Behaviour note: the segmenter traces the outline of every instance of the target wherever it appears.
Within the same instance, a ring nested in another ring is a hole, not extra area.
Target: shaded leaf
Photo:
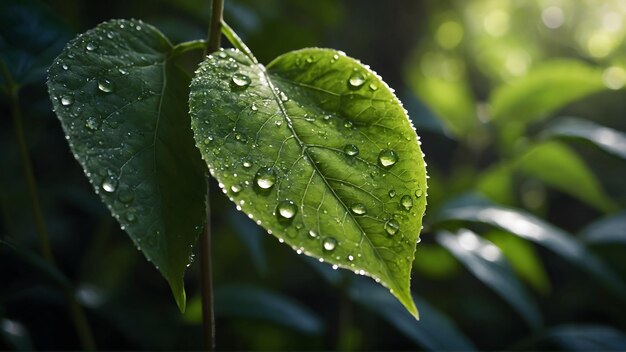
[[[74,39],[50,67],[48,86],[54,108],[61,122],[73,153],[83,168],[90,182],[114,216],[136,244],[162,273],[169,283],[180,309],[184,309],[185,301],[183,274],[192,252],[191,248],[204,225],[205,209],[205,183],[204,168],[190,132],[185,96],[188,92],[189,79],[170,56],[172,45],[157,29],[140,21],[117,20],[104,23]]]
[[[399,303],[391,298],[383,288],[363,279],[356,277],[349,288],[349,294],[351,298],[377,314],[423,348],[429,350],[447,351],[474,350],[475,346],[454,324],[448,317],[431,306],[424,300],[414,295],[412,296],[421,310],[421,319],[418,323]]]
[[[504,300],[508,302],[527,323],[531,328],[536,329],[542,325],[542,318],[539,309],[529,293],[517,278],[512,268],[502,254],[498,247],[468,230],[462,230],[456,235],[445,232],[439,233],[436,238],[439,243],[446,248],[482,282],[498,293]]]
[[[594,144],[605,151],[626,160],[626,134],[620,131],[614,129],[599,125],[591,121],[579,118],[569,117],[560,118],[551,123],[541,134],[545,137],[553,137],[583,139]]]
[[[253,221],[249,219],[243,214],[232,208],[228,212],[228,219],[230,224],[234,229],[236,233],[249,252],[251,259],[254,264],[256,270],[262,274],[266,274],[268,266],[265,251],[263,247],[262,237],[264,233]]]
[[[492,120],[519,122],[529,122],[546,117],[551,113],[564,106],[591,94],[607,89],[603,83],[601,70],[587,65],[581,61],[560,59],[547,62],[535,68],[526,75],[503,86],[494,91],[490,99],[491,113]]]
[[[39,1],[27,0],[3,0],[0,4],[0,61],[4,62],[13,80],[19,84],[28,84],[44,79],[46,70],[50,63],[61,51],[70,38],[70,32],[55,13],[51,11]],[[0,74],[0,84],[4,84],[2,76]]]
[[[536,144],[513,162],[513,168],[536,178],[563,192],[567,193],[603,211],[609,211],[617,207],[614,203],[604,192],[595,176],[580,157],[562,143],[553,141]]]
[[[426,180],[425,168],[416,135],[404,110],[387,85],[373,72],[355,60],[338,51],[327,49],[303,49],[280,56],[265,69],[237,50],[224,50],[209,56],[201,65],[191,85],[190,106],[196,142],[213,175],[238,207],[279,239],[305,254],[377,279],[388,287],[412,314],[418,315],[409,291],[410,272],[425,206]]]
[[[619,243],[626,244],[626,212],[621,212],[596,221],[589,225],[580,232],[580,238],[584,241],[591,244],[608,243]]]
[[[4,318],[6,319],[0,319],[0,341],[4,340],[3,341],[7,343],[9,348],[18,351],[33,351],[34,349],[32,341],[29,333],[24,325],[16,321]]]
[[[545,247],[587,272],[609,287],[620,297],[626,297],[626,285],[603,261],[592,253],[573,236],[558,228],[536,217],[521,210],[496,206],[464,206],[452,208],[445,208],[435,216],[436,221],[464,221],[488,224],[516,235]]]
[[[215,314],[217,318],[222,317],[249,318],[258,319],[271,322],[309,334],[320,334],[324,329],[323,322],[315,313],[300,303],[279,293],[256,287],[244,285],[230,285],[218,288],[215,292]],[[189,308],[184,317],[187,322],[194,323],[202,323],[200,296],[195,298],[189,302]]]
[[[561,348],[568,351],[623,351],[626,347],[626,335],[622,332],[610,326],[596,325],[564,325],[555,327],[544,333],[544,338],[551,340]]]

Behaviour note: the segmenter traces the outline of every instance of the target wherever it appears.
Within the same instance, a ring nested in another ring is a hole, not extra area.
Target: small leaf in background
[[[521,210],[496,206],[475,206],[448,207],[443,209],[435,215],[435,222],[456,221],[463,221],[487,224],[511,233],[543,246],[564,258],[593,276],[613,291],[617,296],[622,298],[626,297],[626,284],[602,260],[591,252],[580,242],[576,238],[562,230],[534,216]]]
[[[616,205],[606,194],[595,176],[581,158],[565,145],[556,141],[547,141],[533,146],[520,157],[513,161],[512,165],[514,169],[536,178],[561,191],[571,195],[603,211],[607,212],[615,209]]]
[[[464,229],[455,235],[445,232],[438,233],[436,238],[439,243],[448,250],[473,274],[482,282],[494,290],[506,301],[510,304],[532,329],[538,329],[542,324],[542,317],[538,307],[529,293],[518,279],[513,270],[498,247],[468,230]]]
[[[249,219],[243,214],[232,208],[228,211],[228,215],[229,224],[234,228],[235,232],[249,252],[252,261],[257,271],[262,274],[266,274],[268,266],[266,255],[263,246],[262,238],[265,234],[262,229],[255,224],[253,220]]]
[[[626,134],[620,131],[614,129],[599,125],[591,121],[579,118],[571,117],[564,117],[551,122],[549,126],[541,132],[544,138],[556,137],[559,138],[569,138],[586,140],[594,144],[601,149],[622,159],[626,159]]]
[[[61,51],[71,37],[70,32],[55,13],[51,11],[42,2],[31,0],[3,0],[0,4],[0,59],[6,66],[13,80],[22,85],[35,82],[44,79],[46,71],[51,62]],[[0,85],[4,84],[0,74]]]
[[[475,100],[468,84],[463,61],[459,58],[436,52],[429,52],[422,56],[408,67],[407,74],[410,86],[420,100],[424,102],[456,137],[465,137],[475,128],[478,123]]]
[[[62,124],[72,151],[84,170],[91,184],[135,244],[160,271],[169,283],[180,309],[185,307],[183,273],[190,261],[191,249],[204,224],[205,212],[205,169],[194,145],[189,123],[185,97],[188,92],[189,79],[170,56],[172,45],[157,29],[140,21],[116,20],[104,23],[74,39],[50,67],[48,86],[54,109]]]
[[[495,244],[502,252],[517,274],[533,287],[536,291],[547,295],[551,289],[551,285],[545,269],[534,247],[527,241],[519,237],[503,231],[495,230],[482,235],[484,237]]]
[[[562,325],[551,328],[542,334],[544,339],[553,342],[560,348],[567,351],[623,351],[626,347],[626,335],[621,331],[609,326],[597,325]]]
[[[216,318],[252,318],[272,322],[308,334],[318,334],[324,331],[324,323],[317,315],[308,308],[290,298],[275,292],[260,288],[246,285],[228,285],[215,290],[215,312]],[[188,309],[184,316],[184,320],[190,323],[202,323],[202,318],[200,297],[190,300]]]
[[[500,87],[493,92],[490,99],[491,118],[501,123],[511,122],[528,122],[544,118],[558,109],[573,102],[592,94],[607,89],[602,80],[602,70],[590,66],[580,61],[560,59],[545,62],[536,67],[527,74]]]
[[[34,348],[29,333],[24,325],[16,321],[4,318],[6,319],[0,319],[0,341],[4,341],[7,345],[7,347],[17,351],[32,351]]]
[[[410,273],[426,202],[426,170],[416,134],[404,110],[392,91],[374,72],[341,52],[329,49],[304,49],[281,55],[264,69],[238,50],[224,50],[209,56],[201,65],[191,85],[190,106],[196,142],[213,176],[217,178],[224,191],[238,207],[274,235],[297,251],[362,275],[370,276],[388,287],[413,315],[418,315],[409,290]]]
[[[455,325],[448,317],[431,306],[424,300],[414,295],[414,299],[417,303],[422,313],[421,321],[417,322],[399,303],[391,298],[383,288],[363,279],[356,277],[350,286],[348,293],[351,298],[384,319],[417,344],[427,350],[444,351],[475,350],[476,348],[473,344]]]
[[[621,212],[596,221],[586,227],[580,232],[579,237],[582,240],[590,244],[612,243],[619,244],[626,244],[626,212]]]

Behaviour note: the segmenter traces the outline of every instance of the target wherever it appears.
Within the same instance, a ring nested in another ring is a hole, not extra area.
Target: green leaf
[[[140,21],[116,20],[104,23],[74,39],[50,67],[48,86],[54,109],[61,121],[72,151],[84,170],[90,182],[114,216],[136,244],[168,280],[180,309],[184,310],[185,300],[183,274],[192,252],[191,248],[204,225],[205,211],[205,169],[193,141],[185,98],[188,93],[189,78],[176,64],[170,54],[174,48],[157,29]]]
[[[549,141],[535,145],[513,162],[514,169],[537,178],[557,189],[573,196],[603,211],[609,211],[615,209],[616,205],[603,191],[597,179],[581,158],[565,145],[556,141]]]
[[[614,129],[599,125],[591,121],[579,118],[569,117],[565,117],[554,121],[541,133],[545,137],[555,137],[572,139],[580,139],[588,141],[594,144],[601,149],[622,159],[626,159],[626,134],[620,131]]]
[[[349,288],[348,294],[355,301],[377,314],[401,332],[426,350],[443,351],[468,351],[477,349],[472,342],[462,333],[450,318],[427,303],[424,299],[414,296],[422,313],[421,322],[416,322],[397,301],[387,294],[383,288],[356,277]]]
[[[271,233],[299,252],[373,278],[387,286],[415,317],[417,312],[409,291],[410,272],[426,202],[426,171],[416,134],[403,108],[391,90],[374,72],[341,52],[329,49],[310,48],[287,53],[274,60],[266,69],[238,50],[224,50],[209,56],[201,65],[191,85],[190,106],[196,142],[213,176],[217,178],[224,191],[238,207]]]
[[[599,244],[603,243],[612,244],[626,244],[626,211],[621,212],[599,220],[594,222],[583,229],[579,235],[582,240],[591,244]]]
[[[518,312],[531,328],[538,329],[542,324],[541,314],[536,304],[529,293],[518,279],[513,270],[497,246],[468,230],[463,229],[456,235],[446,232],[442,232],[437,235],[437,241],[446,248],[482,282],[494,290]]]
[[[323,321],[312,311],[300,303],[278,293],[252,286],[244,285],[230,285],[218,288],[215,292],[215,314],[217,318],[223,317],[234,318],[246,318],[259,319],[271,322],[299,331],[309,334],[320,334],[324,329]],[[190,301],[189,308],[184,317],[188,323],[202,323],[202,317],[200,296]]]
[[[587,249],[583,244],[570,234],[536,217],[521,210],[496,206],[469,205],[471,206],[448,207],[441,210],[435,217],[435,221],[439,222],[458,221],[472,222],[488,224],[543,246],[595,277],[613,291],[619,297],[626,297],[626,284],[602,260]]]
[[[31,0],[3,0],[0,4],[0,60],[6,65],[12,80],[19,84],[29,84],[44,79],[46,70],[51,61],[59,54],[70,37],[70,33],[66,26],[62,23],[58,16],[40,2]],[[0,74],[0,85],[6,84]]]
[[[607,89],[603,83],[601,70],[587,65],[580,61],[560,59],[546,62],[534,69],[526,75],[495,90],[490,99],[491,115],[493,120],[512,122],[530,122],[546,117],[551,113],[564,106],[591,94]]]

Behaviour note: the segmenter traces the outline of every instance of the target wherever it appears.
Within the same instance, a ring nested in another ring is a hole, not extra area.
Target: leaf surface
[[[622,211],[607,217],[596,221],[587,226],[580,232],[579,237],[588,244],[626,244],[626,211]]]
[[[391,90],[376,74],[355,60],[336,50],[311,48],[287,53],[274,60],[266,69],[237,50],[224,50],[209,56],[199,68],[191,86],[190,106],[196,143],[214,176],[231,199],[260,225],[299,252],[373,278],[387,286],[412,314],[418,316],[409,290],[410,272],[425,206],[426,188],[425,166],[417,137],[404,109]]]
[[[115,20],[100,25],[73,40],[50,68],[48,86],[54,109],[61,122],[73,153],[83,168],[90,182],[114,216],[136,244],[168,280],[180,309],[184,309],[185,301],[183,274],[192,252],[191,248],[204,225],[205,209],[205,168],[193,142],[186,101],[189,79],[170,56],[172,45],[157,29],[140,21]]]

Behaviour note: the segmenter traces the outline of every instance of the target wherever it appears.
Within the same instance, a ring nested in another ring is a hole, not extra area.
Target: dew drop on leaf
[[[346,144],[344,148],[344,153],[348,155],[349,156],[354,156],[358,155],[359,151],[358,147],[356,145],[352,144]]]
[[[239,193],[241,190],[241,186],[237,184],[231,186],[231,191],[234,193]]]
[[[422,190],[423,189],[419,188],[415,191],[415,196],[419,198],[420,197],[422,196]]]
[[[114,86],[112,82],[106,79],[100,79],[98,82],[98,89],[103,92],[108,93],[112,92],[114,90]]]
[[[89,42],[88,44],[87,42],[86,49],[88,51],[93,51],[97,49],[97,45],[95,43],[91,42]]]
[[[332,237],[328,237],[323,240],[323,247],[325,251],[332,251],[336,248],[337,244],[337,240],[334,238]]]
[[[396,220],[392,219],[390,219],[384,224],[384,228],[387,233],[387,234],[392,236],[396,234],[398,232],[399,228],[399,224]]]
[[[353,261],[354,260],[354,256],[350,255],[348,255],[347,258],[349,261]]]
[[[348,81],[349,84],[351,88],[357,88],[361,87],[364,83],[365,82],[365,78],[362,73],[358,72],[354,72],[350,77]]]
[[[117,179],[113,176],[106,176],[101,185],[103,190],[109,193],[113,192],[117,189],[118,183]]]
[[[282,218],[289,219],[293,218],[297,212],[297,207],[295,203],[293,201],[289,200],[283,200],[277,205],[277,209],[278,215],[280,215]]]
[[[313,238],[317,238],[318,236],[317,232],[316,232],[313,230],[309,230],[308,235],[309,233],[309,237]]]
[[[126,220],[129,222],[134,222],[136,220],[136,216],[134,212],[132,211],[130,211],[126,213]]]
[[[390,167],[394,165],[398,160],[398,157],[396,152],[390,149],[383,149],[379,154],[379,163],[384,167]]]
[[[252,165],[252,161],[248,159],[244,159],[242,163],[242,165],[246,168],[250,168]]]
[[[375,83],[371,83],[369,86],[370,90],[375,91],[379,88],[378,87]]]
[[[354,214],[359,215],[363,215],[367,213],[367,210],[365,206],[361,203],[356,203],[351,206],[351,210]]]
[[[410,195],[405,195],[401,197],[400,203],[405,210],[410,210],[413,206],[413,201]]]
[[[69,106],[69,105],[73,104],[74,100],[75,99],[71,96],[65,96],[61,97],[61,104],[65,106]]]
[[[394,198],[396,195],[396,194],[395,190],[390,190],[388,193],[388,194],[390,198]]]
[[[263,189],[267,189],[272,188],[276,180],[276,176],[273,169],[268,167],[265,167],[258,170],[255,176],[255,182],[257,186]]]
[[[238,73],[237,73],[232,76],[231,80],[233,87],[241,89],[244,88],[248,87],[250,85],[251,81],[250,77],[244,74]]]

